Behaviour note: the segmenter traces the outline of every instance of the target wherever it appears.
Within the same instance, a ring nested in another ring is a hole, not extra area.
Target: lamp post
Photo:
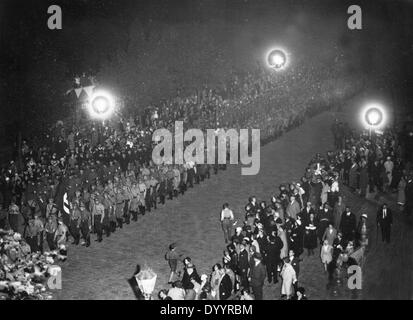
[[[139,288],[143,294],[145,298],[145,300],[152,300],[152,294],[154,290],[157,277],[157,274],[154,272],[149,268],[146,269],[141,271],[135,276]]]
[[[367,105],[364,109],[362,115],[362,120],[366,127],[368,128],[369,132],[369,137],[371,140],[371,134],[373,129],[377,129],[383,126],[383,125],[385,121],[385,117],[386,115],[383,107],[377,104],[370,104],[372,105]]]
[[[287,57],[286,53],[282,50],[278,49],[273,49],[275,50],[270,51],[267,56],[267,64],[273,69],[277,71],[282,70],[287,64]]]

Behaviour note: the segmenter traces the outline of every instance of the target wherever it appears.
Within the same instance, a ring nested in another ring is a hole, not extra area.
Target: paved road
[[[222,203],[229,202],[237,218],[242,219],[243,208],[249,195],[255,195],[260,199],[268,200],[281,182],[288,182],[300,178],[307,163],[316,152],[324,152],[332,147],[332,137],[330,131],[330,125],[336,116],[345,117],[349,114],[355,114],[354,109],[349,108],[346,114],[324,113],[306,121],[303,125],[285,134],[275,141],[261,148],[261,170],[257,176],[241,176],[240,166],[233,166],[187,192],[184,196],[172,201],[168,201],[165,206],[143,217],[139,221],[128,226],[100,243],[94,242],[90,248],[80,247],[69,247],[69,259],[63,266],[63,289],[56,294],[58,299],[135,299],[125,278],[130,276],[137,263],[150,266],[158,275],[156,290],[167,287],[168,266],[164,258],[164,254],[170,242],[177,242],[182,253],[192,258],[200,273],[210,274],[212,265],[221,260],[224,241],[219,222],[219,214]],[[364,276],[362,298],[379,299],[411,298],[411,272],[406,272],[403,266],[412,267],[411,233],[396,215],[394,241],[392,245],[375,244],[374,220],[370,219],[371,245],[367,259]],[[299,282],[307,289],[308,296],[312,299],[330,299],[326,290],[326,276],[317,255],[309,258],[304,254]],[[348,200],[354,204],[354,213],[363,208],[372,213],[376,207],[348,194]],[[264,298],[273,300],[280,298],[280,286],[271,284],[264,287]],[[352,103],[356,108],[358,103]]]
[[[56,296],[60,299],[134,299],[126,279],[133,271],[136,264],[148,264],[158,275],[157,290],[166,286],[168,269],[164,254],[169,243],[177,242],[182,252],[192,258],[200,273],[210,273],[213,264],[221,261],[224,240],[219,221],[220,206],[225,202],[229,202],[237,218],[242,219],[243,210],[249,195],[255,195],[260,199],[268,200],[280,183],[299,179],[310,158],[317,152],[324,152],[333,146],[330,127],[334,116],[330,113],[324,113],[309,120],[301,126],[285,134],[275,141],[261,148],[261,169],[257,176],[241,176],[240,166],[232,166],[226,171],[222,172],[186,193],[183,197],[167,202],[164,207],[144,216],[141,220],[124,228],[100,243],[94,242],[90,248],[80,247],[69,247],[69,260],[62,266],[63,288]],[[316,257],[305,258],[302,265],[301,283],[307,288],[309,297],[321,299],[325,298],[325,277],[320,260]],[[280,295],[279,285],[272,285],[265,288],[265,299],[278,299]]]

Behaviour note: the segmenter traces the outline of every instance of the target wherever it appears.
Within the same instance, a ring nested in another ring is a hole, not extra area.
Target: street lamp
[[[371,137],[371,132],[374,128],[374,130],[381,128],[385,124],[386,120],[386,113],[384,108],[382,105],[375,103],[371,103],[373,104],[369,104],[362,110],[361,119],[364,124],[369,130],[369,137]]]
[[[94,92],[90,100],[88,107],[89,112],[91,117],[95,119],[101,120],[103,121],[109,118],[113,113],[115,108],[115,104],[113,96],[109,92],[102,90]]]
[[[157,277],[157,274],[152,271],[152,270],[148,268],[146,269],[141,271],[135,276],[139,288],[143,294],[145,298],[145,300],[151,300],[152,298],[152,294],[154,290]]]
[[[268,53],[267,58],[267,64],[276,71],[281,70],[286,67],[287,63],[287,56],[285,52],[283,50],[279,49],[273,49]]]

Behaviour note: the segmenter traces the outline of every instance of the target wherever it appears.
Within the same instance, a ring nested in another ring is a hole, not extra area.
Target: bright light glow
[[[366,114],[366,118],[367,123],[373,126],[374,126],[378,125],[381,121],[382,117],[382,115],[380,111],[376,109],[370,109]]]
[[[106,98],[99,96],[100,97],[96,97],[92,102],[92,106],[95,112],[99,114],[105,113],[108,110],[109,106],[109,102]]]
[[[380,104],[378,103],[371,103],[366,105],[363,109],[361,113],[361,120],[366,128],[371,129],[377,130],[384,127],[386,123],[387,119],[386,112],[385,108]]]
[[[285,69],[288,64],[288,60],[287,55],[283,49],[275,48],[277,49],[272,49],[268,52],[266,57],[267,65],[271,68],[277,71],[284,69]]]
[[[107,119],[113,114],[115,105],[114,99],[112,95],[108,92],[103,90],[95,91],[92,96],[89,101],[90,101],[88,106],[89,112],[91,117],[95,119],[103,120]]]

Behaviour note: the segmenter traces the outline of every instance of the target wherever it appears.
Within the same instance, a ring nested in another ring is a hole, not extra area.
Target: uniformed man
[[[161,204],[165,204],[165,202],[167,191],[166,178],[165,176],[161,171],[160,175],[160,179],[158,191],[160,202]]]
[[[80,208],[80,227],[81,233],[85,246],[88,247],[90,246],[90,232],[92,229],[92,221],[91,214],[86,208],[84,203],[80,203],[79,210]]]
[[[186,192],[187,188],[187,170],[185,165],[180,165],[179,168],[181,176],[180,183],[180,191],[182,195]]]
[[[55,239],[56,231],[58,226],[57,224],[57,220],[56,216],[52,215],[49,215],[47,219],[46,226],[45,224],[46,240],[50,251],[54,251],[57,247],[56,238]]]
[[[57,206],[54,202],[53,198],[49,198],[48,203],[46,206],[46,219],[48,219],[50,215],[55,215],[53,216],[58,217],[58,211],[59,211]]]
[[[144,201],[145,203],[145,209],[149,212],[151,212],[152,205],[152,201],[151,199],[153,191],[149,177],[149,175],[145,175],[143,176],[144,180],[144,183],[146,187],[146,192]]]
[[[155,209],[157,209],[157,199],[158,195],[159,183],[154,174],[153,173],[150,177],[150,181],[149,179],[151,190],[151,196],[150,200],[151,202],[151,206]]]
[[[25,238],[28,245],[29,245],[32,253],[37,252],[39,251],[39,247],[38,230],[35,224],[35,220],[34,217],[31,217],[28,223],[28,226],[26,230],[26,234]]]
[[[79,205],[76,201],[72,203],[72,208],[70,211],[70,218],[69,231],[74,240],[72,244],[78,245],[80,240],[80,228],[79,230],[81,214],[80,212]]]
[[[140,196],[139,192],[139,188],[137,184],[138,183],[132,183],[131,190],[132,199],[131,199],[130,203],[130,207],[129,209],[132,215],[132,219],[133,221],[137,221],[138,220],[139,202],[139,196]]]
[[[118,227],[122,229],[123,227],[123,220],[124,212],[125,200],[123,192],[121,187],[115,187],[114,191],[115,193],[115,214]]]
[[[167,194],[169,195],[169,199],[171,200],[173,199],[174,191],[174,180],[175,174],[173,171],[173,170],[172,166],[168,166],[168,171],[166,172],[167,182]]]
[[[130,201],[131,201],[133,197],[130,187],[126,184],[124,184],[123,187],[123,192],[122,192],[124,199],[124,214],[125,222],[126,224],[130,224],[130,219],[131,215],[130,208]]]
[[[94,227],[95,231],[97,235],[97,240],[95,241],[101,242],[102,240],[103,232],[102,225],[105,213],[105,209],[103,205],[99,200],[100,199],[96,198],[93,205],[92,206],[92,223]]]
[[[187,173],[187,179],[189,187],[193,188],[193,184],[195,176],[195,164],[191,161],[186,163]]]
[[[174,174],[173,178],[174,196],[177,197],[178,197],[180,182],[181,178],[181,174],[179,170],[177,165],[174,165],[172,171],[173,169],[173,174]]]
[[[146,186],[146,185],[142,179],[140,177],[138,185],[140,194],[139,199],[140,202],[139,207],[139,212],[141,215],[145,215],[146,210],[145,207],[145,200],[147,191]]]

